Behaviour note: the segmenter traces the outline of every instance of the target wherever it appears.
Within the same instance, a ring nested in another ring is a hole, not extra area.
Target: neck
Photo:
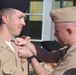
[[[11,41],[12,37],[10,37],[10,36],[5,34],[4,36],[4,34],[0,34],[0,37],[5,41]]]
[[[76,43],[76,40],[73,39],[72,41],[69,41],[69,43],[68,47],[72,47],[71,46]]]
[[[11,41],[12,37],[13,37],[6,28],[0,28],[0,37],[5,41]]]

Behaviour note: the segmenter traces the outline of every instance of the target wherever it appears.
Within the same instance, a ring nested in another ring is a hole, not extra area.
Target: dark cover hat
[[[60,46],[59,42],[55,41],[42,41],[41,44],[43,48],[49,51],[56,50],[57,50],[61,48],[61,44]]]
[[[24,14],[26,10],[27,9],[29,4],[29,0],[0,0],[0,9],[5,8],[12,8],[22,11]]]
[[[72,68],[68,70],[62,75],[76,75],[76,68]]]

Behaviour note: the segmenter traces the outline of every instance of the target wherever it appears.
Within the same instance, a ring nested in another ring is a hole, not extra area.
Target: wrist
[[[35,58],[35,55],[31,55],[31,56],[27,58],[28,62],[31,62],[32,59]]]

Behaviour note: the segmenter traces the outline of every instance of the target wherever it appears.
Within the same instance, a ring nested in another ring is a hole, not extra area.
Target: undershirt
[[[6,43],[12,50],[14,52],[13,46],[12,46],[11,42],[4,41],[6,42]]]

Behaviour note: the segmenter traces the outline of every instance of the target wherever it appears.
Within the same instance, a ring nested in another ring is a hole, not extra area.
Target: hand
[[[36,51],[35,47],[30,41],[30,37],[26,37],[25,39],[20,38],[16,38],[15,40],[15,44],[16,44],[18,48],[25,46],[26,47],[35,55],[36,55]]]
[[[18,53],[19,57],[23,58],[27,58],[33,55],[33,54],[28,48],[24,47],[20,48],[19,47]]]
[[[21,46],[22,44],[22,46],[27,44],[27,42],[30,42],[30,37],[28,36],[21,36],[23,37],[18,37],[14,40],[15,44]],[[24,40],[25,40],[25,41],[24,42]]]

